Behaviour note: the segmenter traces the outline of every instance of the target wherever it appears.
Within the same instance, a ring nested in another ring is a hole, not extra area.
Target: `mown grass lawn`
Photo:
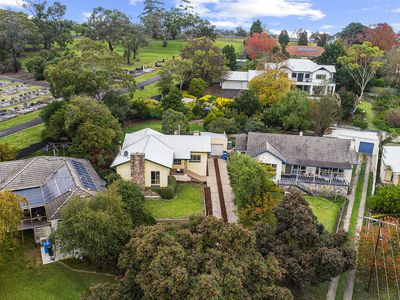
[[[40,111],[39,110],[23,115],[10,119],[6,121],[0,122],[0,130],[3,130],[14,126],[20,124],[39,118],[40,114]]]
[[[309,196],[305,196],[306,201],[309,203],[312,210],[314,214],[317,218],[320,223],[324,225],[325,229],[330,232],[334,232],[337,218],[340,209],[341,203],[336,203],[324,198],[320,197]]]
[[[203,186],[199,184],[182,183],[178,184],[177,191],[174,199],[169,200],[159,199],[146,199],[145,206],[150,213],[157,219],[183,219],[187,218],[192,215],[203,215]]]
[[[112,277],[102,275],[81,273],[70,270],[58,263],[54,263],[47,265],[42,265],[40,256],[39,247],[33,243],[33,238],[29,239],[25,238],[25,246],[19,245],[15,251],[11,253],[0,255],[0,299],[5,300],[15,300],[19,299],[30,300],[34,300],[38,299],[45,300],[73,300],[80,299],[80,295],[87,292],[90,286],[94,284],[113,281]]]
[[[134,98],[150,98],[154,96],[160,95],[159,87],[157,82],[146,86],[142,89],[137,89],[134,93]],[[155,74],[154,76],[150,76],[152,77],[156,76]]]
[[[24,148],[41,141],[41,133],[45,126],[43,123],[38,125],[37,125],[10,135],[0,138],[0,144],[4,143],[8,143],[8,144],[17,148],[20,149]]]
[[[366,112],[366,118],[368,122],[368,129],[377,129],[373,122],[375,118],[375,113],[372,107],[372,103],[368,101],[364,100],[359,104],[359,106],[358,107]]]

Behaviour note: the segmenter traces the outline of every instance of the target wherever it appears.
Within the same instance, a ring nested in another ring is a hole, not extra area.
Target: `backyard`
[[[203,215],[203,185],[199,184],[182,183],[178,185],[176,194],[174,198],[170,200],[156,199],[146,199],[145,205],[149,212],[157,219],[186,219],[192,215]]]
[[[112,277],[102,275],[82,273],[67,269],[66,267],[58,263],[54,263],[47,265],[42,265],[38,246],[34,244],[32,236],[29,239],[25,237],[25,245],[18,245],[16,249],[11,253],[4,255],[0,261],[0,288],[2,300],[27,299],[41,299],[45,300],[49,299],[63,299],[67,300],[79,299],[81,294],[87,292],[90,286],[94,284],[113,281]]]

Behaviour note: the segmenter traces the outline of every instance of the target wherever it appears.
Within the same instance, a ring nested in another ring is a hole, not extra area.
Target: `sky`
[[[283,29],[290,31],[301,28],[311,32],[318,31],[333,34],[339,31],[349,23],[355,21],[370,25],[387,21],[396,31],[400,31],[400,0],[191,0],[192,5],[202,18],[210,20],[217,28],[232,29],[241,26],[248,29],[254,20],[260,19],[265,27],[272,33],[278,33]],[[133,20],[137,20],[143,8],[143,0],[58,0],[67,6],[67,18],[83,23],[94,7],[101,6],[120,10],[131,16]],[[0,0],[0,8],[20,9],[19,4],[24,0]],[[180,0],[164,0],[166,9],[178,5]],[[49,4],[54,1],[48,0]]]

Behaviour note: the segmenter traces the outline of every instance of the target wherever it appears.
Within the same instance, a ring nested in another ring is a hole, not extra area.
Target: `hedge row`
[[[164,199],[173,199],[175,195],[177,187],[177,185],[176,178],[173,176],[169,176],[168,181],[168,186],[166,187],[156,187],[151,189],[156,192]]]

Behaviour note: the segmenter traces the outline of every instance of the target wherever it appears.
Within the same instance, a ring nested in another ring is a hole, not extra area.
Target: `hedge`
[[[173,199],[175,195],[177,189],[177,185],[176,178],[173,176],[169,176],[168,181],[168,186],[166,187],[153,187],[152,190],[156,192],[160,195],[162,199]]]

